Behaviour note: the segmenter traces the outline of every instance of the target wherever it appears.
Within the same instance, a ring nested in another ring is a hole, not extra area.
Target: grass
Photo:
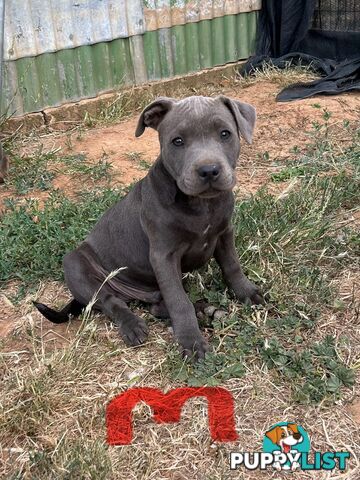
[[[281,69],[275,66],[271,63],[264,63],[260,68],[255,68],[251,74],[244,77],[238,77],[238,81],[245,87],[253,84],[259,81],[269,81],[278,85],[284,88],[292,84],[302,82],[308,82],[318,77],[314,72],[310,66],[304,65],[292,65],[292,61],[290,60],[285,67],[286,68]]]
[[[66,422],[62,418],[63,411],[71,405],[73,409],[82,407],[87,393],[83,387],[81,394],[75,398],[71,386],[80,383],[97,381],[93,371],[106,368],[110,352],[103,352],[94,356],[92,352],[97,340],[94,322],[83,323],[71,344],[66,350],[59,350],[45,357],[43,353],[44,344],[38,344],[32,330],[28,333],[33,341],[33,350],[36,360],[34,364],[26,368],[26,372],[20,372],[15,376],[9,376],[8,366],[3,363],[8,395],[6,401],[1,403],[0,429],[2,433],[12,431],[12,436],[20,441],[27,438],[34,440],[33,446],[44,438],[43,448],[32,448],[26,460],[26,474],[33,479],[48,478],[108,478],[111,467],[105,443],[99,440],[93,439],[90,430],[95,427],[94,417],[99,423],[104,413],[103,408],[96,405],[88,397],[86,413],[84,409],[79,417],[73,410]],[[87,435],[79,437],[72,423],[75,417],[82,425],[88,424]],[[21,467],[10,478],[23,478],[24,472]],[[2,448],[8,446],[10,437],[1,435]],[[49,434],[55,426],[59,435],[56,440]],[[69,377],[69,368],[72,372]]]
[[[55,172],[50,170],[51,163],[55,161],[55,155],[53,152],[45,153],[40,152],[31,156],[23,157],[16,155],[10,155],[10,164],[9,175],[6,181],[6,185],[13,187],[15,192],[20,195],[25,194],[32,190],[49,190],[52,186],[52,180],[56,177]]]
[[[45,191],[49,191],[53,190],[53,180],[61,174],[69,176],[69,182],[80,179],[87,182],[91,181],[92,183],[107,182],[111,177],[111,164],[106,161],[106,154],[96,162],[89,162],[84,154],[78,154],[63,156],[56,151],[44,152],[40,150],[29,156],[22,156],[12,153],[14,149],[10,150],[10,169],[8,178],[6,180],[6,188],[11,189],[18,195],[23,195],[36,190]]]
[[[79,179],[79,176],[85,178],[91,178],[95,182],[102,180],[109,180],[111,177],[111,173],[112,165],[106,161],[106,154],[103,155],[98,161],[94,163],[90,163],[86,161],[86,155],[82,154],[73,154],[75,155],[64,156],[60,158],[61,166],[61,171],[67,174],[76,175]]]
[[[112,123],[128,117],[134,114],[134,111],[141,110],[155,98],[150,92],[144,92],[140,95],[136,94],[135,90],[129,92],[123,93],[120,92],[112,103],[103,107],[97,115],[93,116],[88,113],[85,115],[84,122],[85,126],[90,127],[95,127],[93,126]]]
[[[63,279],[62,268],[62,258],[67,251],[76,247],[85,237],[102,213],[114,203],[122,195],[122,191],[113,189],[102,189],[79,193],[77,200],[71,200],[59,191],[53,191],[42,206],[38,200],[26,199],[24,203],[13,199],[6,201],[6,212],[0,220],[1,228],[3,233],[0,238],[0,249],[3,253],[3,260],[0,265],[0,281],[3,285],[7,282],[14,280],[26,286],[32,285],[40,280],[52,278],[58,280]]]
[[[137,163],[139,169],[144,170],[148,170],[151,166],[152,164],[142,157],[145,155],[141,152],[127,152],[126,156],[131,162],[136,163]]]
[[[88,113],[86,114],[83,122],[86,127],[91,127],[106,125],[121,121],[131,116],[135,113],[139,113],[150,103],[157,98],[163,96],[170,96],[174,98],[182,98],[194,95],[214,96],[223,94],[223,88],[212,83],[200,85],[202,87],[187,86],[186,84],[179,82],[178,86],[172,86],[171,88],[165,84],[163,86],[158,85],[153,89],[146,90],[142,89],[140,94],[136,88],[128,91],[119,92],[116,98],[111,103],[100,108],[98,113],[92,115]],[[231,78],[229,83],[238,83]]]
[[[24,319],[10,338],[1,340],[0,440],[4,478],[101,478],[200,478],[230,478],[227,458],[230,450],[251,450],[258,444],[265,429],[276,420],[298,419],[311,424],[317,451],[329,450],[328,428],[337,433],[334,450],[359,448],[355,436],[348,437],[349,428],[355,430],[342,406],[345,400],[355,394],[355,384],[359,368],[356,291],[352,298],[342,296],[339,285],[342,275],[358,273],[360,256],[359,225],[351,218],[360,208],[359,130],[348,124],[331,125],[329,112],[324,111],[322,121],[311,126],[307,148],[296,148],[273,181],[299,180],[286,195],[273,196],[264,187],[256,195],[237,201],[233,220],[238,253],[247,275],[265,290],[271,300],[263,307],[240,306],[225,287],[219,269],[213,260],[205,269],[186,275],[186,288],[193,301],[204,298],[227,313],[220,318],[202,317],[201,326],[213,349],[204,361],[194,365],[182,361],[164,326],[138,307],[138,313],[145,316],[151,325],[151,336],[143,348],[125,348],[114,327],[96,315],[70,324],[71,332],[53,327],[65,340],[63,346],[54,347],[48,340],[49,324],[33,320],[32,313]],[[102,213],[126,192],[102,187],[68,198],[54,190],[42,204],[32,199],[8,200],[0,222],[0,252],[0,280],[3,287],[15,282],[25,293],[38,288],[41,281],[62,280],[61,257],[83,239]],[[147,407],[139,405],[136,416],[134,444],[128,447],[108,448],[105,443],[104,406],[111,397],[131,386],[155,386],[164,390],[183,384],[194,385],[224,385],[233,393],[237,407],[237,430],[241,433],[237,447],[209,443],[205,406],[200,400],[185,407],[181,426],[151,424]],[[107,167],[99,164],[95,173],[88,173],[86,159],[74,156],[60,158],[42,159],[45,170],[58,162],[75,174],[106,176]],[[135,163],[143,159],[137,152],[130,152]]]
[[[292,150],[292,156],[281,170],[271,175],[271,181],[276,182],[287,181],[296,178],[332,172],[338,173],[347,169],[355,169],[358,175],[360,168],[360,130],[348,121],[344,120],[338,124],[331,123],[332,114],[325,107],[322,112],[322,121],[318,121],[312,122],[311,128],[307,133],[310,141],[307,145],[305,151],[296,146]],[[319,104],[314,104],[313,108],[320,108]]]

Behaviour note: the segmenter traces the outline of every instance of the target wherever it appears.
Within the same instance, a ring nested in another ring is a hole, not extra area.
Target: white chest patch
[[[211,224],[209,224],[203,232],[203,235],[206,235],[208,232],[211,226]]]

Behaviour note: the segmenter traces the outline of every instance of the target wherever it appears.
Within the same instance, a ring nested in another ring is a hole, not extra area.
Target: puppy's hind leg
[[[101,308],[102,312],[106,315],[115,323],[119,330],[119,332],[127,346],[136,346],[144,343],[148,335],[148,327],[145,321],[140,317],[134,314],[128,307],[126,303],[109,291],[110,289],[105,288],[105,291],[100,296]]]
[[[93,308],[101,311],[116,324],[123,339],[127,345],[139,345],[144,342],[148,334],[148,328],[144,320],[133,313],[127,306],[126,301],[130,301],[131,298],[126,297],[126,293],[121,293],[121,284],[115,281],[115,278],[108,282],[103,283],[108,274],[101,265],[99,259],[91,247],[85,241],[79,248],[66,255],[64,259],[64,269],[66,282],[74,297],[81,303],[88,304],[96,293],[96,302]]]

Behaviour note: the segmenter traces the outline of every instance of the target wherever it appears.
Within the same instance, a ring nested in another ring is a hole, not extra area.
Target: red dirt
[[[312,128],[312,122],[322,120],[323,108],[332,113],[329,124],[341,124],[344,119],[352,121],[360,120],[360,96],[353,93],[330,97],[317,97],[289,103],[279,103],[274,100],[280,86],[268,81],[260,81],[245,87],[241,84],[225,88],[221,93],[251,103],[256,107],[258,116],[253,145],[243,143],[238,172],[238,182],[241,194],[254,193],[258,188],[269,180],[269,175],[278,169],[272,162],[285,160],[294,146],[301,148],[309,141],[308,133]],[[157,133],[149,128],[140,138],[135,138],[134,134],[138,116],[108,126],[89,129],[79,136],[79,132],[46,135],[30,145],[30,150],[36,150],[42,143],[45,151],[60,147],[63,155],[85,154],[90,161],[98,161],[105,153],[107,162],[113,163],[115,183],[128,184],[140,179],[146,174],[146,170],[140,168],[138,161],[131,154],[140,154],[142,160],[152,164],[159,152]],[[74,189],[66,175],[54,179],[55,186],[68,192]],[[282,190],[285,186],[270,185],[275,191]],[[29,153],[29,146],[25,150]],[[2,192],[7,196],[9,192]]]

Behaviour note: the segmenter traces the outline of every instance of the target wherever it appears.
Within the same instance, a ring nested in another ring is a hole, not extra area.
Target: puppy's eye
[[[184,142],[182,138],[180,137],[176,137],[176,138],[172,140],[173,145],[177,146],[177,147],[185,145],[184,144]]]
[[[283,432],[281,435],[282,438],[285,438],[286,436],[287,435]]]
[[[227,130],[222,130],[220,136],[221,134],[221,138],[223,139],[227,139],[231,136],[231,132]]]

